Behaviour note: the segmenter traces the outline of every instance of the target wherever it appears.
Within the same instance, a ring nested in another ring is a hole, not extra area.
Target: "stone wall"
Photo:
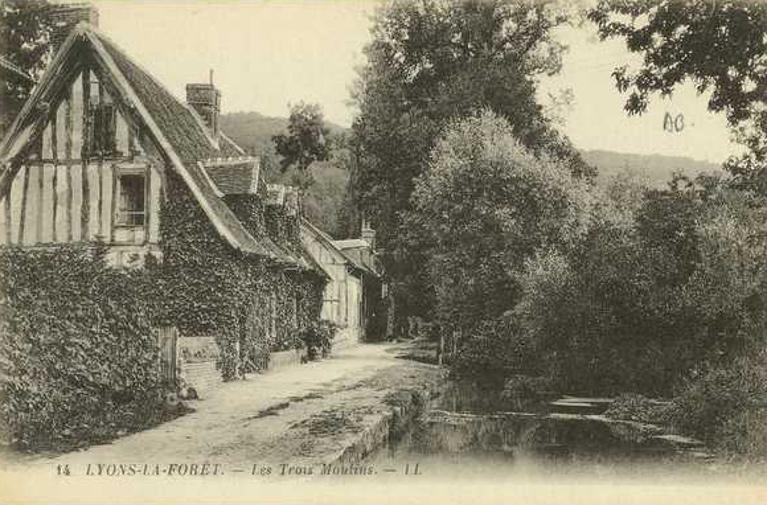
[[[204,361],[206,362],[188,363],[182,363],[180,371],[186,385],[194,388],[200,397],[204,397],[209,392],[224,383],[223,382],[221,372],[217,367],[215,361]]]
[[[200,397],[201,396],[223,383],[221,371],[217,368],[216,363],[219,356],[219,349],[213,336],[206,337],[179,337],[177,344],[178,361],[179,365],[178,371],[185,384],[194,388]]]
[[[289,350],[271,353],[268,366],[268,370],[272,371],[289,366],[300,364],[306,355],[306,351],[303,349],[299,350]]]
[[[221,372],[217,367],[218,349],[214,337],[179,337],[177,345],[178,361],[178,367],[179,373],[186,386],[193,387],[201,398],[223,383]],[[306,350],[290,350],[271,353],[268,368],[271,371],[290,366],[301,364],[306,355]]]

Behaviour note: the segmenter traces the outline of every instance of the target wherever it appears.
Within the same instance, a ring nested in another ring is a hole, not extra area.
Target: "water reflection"
[[[427,408],[425,412],[401,438],[368,460],[378,468],[391,467],[401,468],[418,463],[421,473],[435,477],[453,479],[558,479],[626,481],[647,480],[657,483],[736,478],[761,482],[761,475],[749,469],[718,463],[700,448],[695,447],[679,450],[659,428],[632,422],[612,420],[599,415],[582,415],[553,412],[548,401],[537,401],[526,405],[525,412],[512,411],[514,406],[495,389],[483,389],[480,384],[452,382]]]

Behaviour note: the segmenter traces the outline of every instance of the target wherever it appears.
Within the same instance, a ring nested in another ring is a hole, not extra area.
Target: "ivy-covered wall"
[[[120,430],[140,429],[174,415],[163,409],[162,391],[166,386],[159,374],[157,340],[154,330],[156,286],[145,270],[111,268],[105,260],[106,249],[103,245],[78,243],[46,248],[1,247],[0,255],[0,436],[9,435],[11,443],[26,448],[70,449],[84,443],[109,440]]]
[[[316,273],[298,270],[288,270],[265,259],[245,257],[224,243],[183,182],[174,173],[168,173],[166,187],[167,197],[163,203],[160,218],[163,256],[160,281],[167,296],[165,313],[169,324],[175,324],[184,336],[214,335],[220,348],[220,366],[224,380],[231,380],[245,373],[265,369],[270,352],[301,347],[300,332],[319,318],[325,280]],[[257,239],[268,234],[283,247],[300,247],[296,217],[276,214],[267,216],[263,195],[239,195],[226,198],[227,203],[247,228]],[[280,223],[272,226],[271,219],[279,219]]]
[[[30,249],[15,247],[0,248],[0,415],[0,433],[9,432],[17,444],[32,447],[63,447],[89,440],[107,440],[123,427],[136,430],[175,414],[162,409],[162,390],[176,385],[163,383],[159,374],[158,350],[154,328],[175,325],[184,337],[214,336],[219,349],[219,365],[224,381],[267,367],[270,352],[303,346],[301,334],[319,321],[325,279],[313,271],[286,269],[262,258],[245,257],[224,242],[180,178],[168,170],[161,211],[162,263],[148,255],[143,269],[116,269],[105,262],[106,246],[98,243],[69,244],[61,247]],[[296,217],[275,210],[267,219],[283,220],[267,227],[262,195],[235,197],[229,203],[257,239],[271,232],[273,239],[293,254],[299,251]]]

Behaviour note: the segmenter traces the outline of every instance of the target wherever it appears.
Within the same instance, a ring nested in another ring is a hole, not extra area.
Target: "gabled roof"
[[[312,236],[318,241],[325,245],[329,249],[333,251],[343,258],[349,268],[357,274],[372,273],[367,271],[363,266],[358,264],[351,256],[347,254],[335,244],[335,241],[326,233],[312,223],[307,218],[302,218],[300,224],[301,230]]]
[[[215,140],[192,108],[177,99],[147,72],[129,58],[110,40],[87,23],[79,23],[61,47],[0,145],[0,162],[3,166],[20,154],[26,145],[39,134],[47,118],[46,114],[35,114],[39,105],[51,101],[60,87],[58,79],[69,65],[78,65],[79,50],[89,48],[94,62],[103,77],[113,85],[123,112],[138,117],[147,127],[149,135],[175,170],[186,184],[222,238],[234,248],[248,254],[263,256],[281,263],[294,263],[286,253],[278,254],[279,248],[267,247],[252,236],[220,197],[221,194],[200,162],[214,158],[242,156],[242,150],[224,135]],[[16,174],[8,170],[0,174],[0,194]]]
[[[363,239],[347,239],[343,240],[337,240],[333,241],[334,245],[340,249],[357,267],[366,273],[378,277],[380,276],[374,264],[370,264],[365,261],[365,258],[372,259],[372,255],[364,255],[362,251],[371,249],[369,243]]]

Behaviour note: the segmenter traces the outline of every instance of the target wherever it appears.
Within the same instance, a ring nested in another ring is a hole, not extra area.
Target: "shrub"
[[[562,163],[537,157],[517,140],[508,122],[489,111],[483,111],[448,126],[443,137],[435,144],[428,170],[416,180],[410,219],[418,229],[436,299],[436,315],[443,328],[469,330],[484,320],[496,318],[513,307],[519,296],[518,274],[523,270],[525,260],[538,249],[571,243],[582,230],[588,202],[587,183],[571,175],[569,168]]]
[[[519,330],[511,316],[507,314],[498,318],[481,322],[468,336],[461,341],[458,351],[451,364],[451,371],[456,377],[491,383],[500,386],[507,377],[516,374],[536,375],[540,370],[540,361],[532,344]]]
[[[555,394],[552,390],[552,381],[547,377],[538,377],[523,375],[513,375],[505,381],[503,389],[501,393],[501,398],[511,406],[514,410],[523,410],[528,411],[542,406],[544,402],[553,398]]]
[[[156,340],[150,321],[152,312],[145,272],[112,269],[105,264],[103,248],[74,245],[49,249],[23,250],[19,248],[7,248],[0,251],[1,298],[0,355],[2,359],[2,411],[5,423],[16,443],[25,447],[60,447],[80,441],[109,438],[119,430],[138,426],[157,415],[161,401]]]
[[[583,394],[615,394],[621,391],[636,389],[645,392],[659,392],[665,385],[665,370],[663,361],[659,359],[653,325],[656,319],[643,317],[641,302],[648,284],[645,273],[641,270],[642,258],[630,234],[610,224],[592,230],[577,252],[567,255],[554,251],[544,252],[530,259],[521,281],[524,295],[513,311],[520,331],[539,349],[547,373],[561,391]]]
[[[696,377],[688,380],[680,389],[680,393],[674,400],[670,415],[671,425],[680,432],[697,437],[718,448],[731,453],[739,453],[751,458],[762,459],[767,458],[767,393],[767,352],[762,351],[754,355],[739,358],[732,362],[707,366],[700,369]]]
[[[633,394],[627,393],[617,397],[603,415],[616,419],[627,420],[644,423],[665,425],[669,419],[670,404],[655,401],[639,394]]]
[[[767,254],[766,207],[757,200],[723,191],[708,194],[706,199],[690,188],[677,189],[647,192],[642,203],[628,213],[606,201],[594,208],[588,232],[569,250],[540,251],[527,260],[525,272],[519,277],[523,295],[514,310],[521,331],[537,344],[556,384],[568,391],[611,395],[629,391],[650,395],[672,396],[674,389],[699,363],[724,356],[732,358],[759,346],[767,329],[767,306],[763,294],[767,285],[767,268],[762,260]]]
[[[301,333],[301,341],[307,350],[307,358],[310,360],[317,360],[329,356],[332,349],[332,343],[339,328],[332,321],[326,320],[321,320],[309,324]]]

